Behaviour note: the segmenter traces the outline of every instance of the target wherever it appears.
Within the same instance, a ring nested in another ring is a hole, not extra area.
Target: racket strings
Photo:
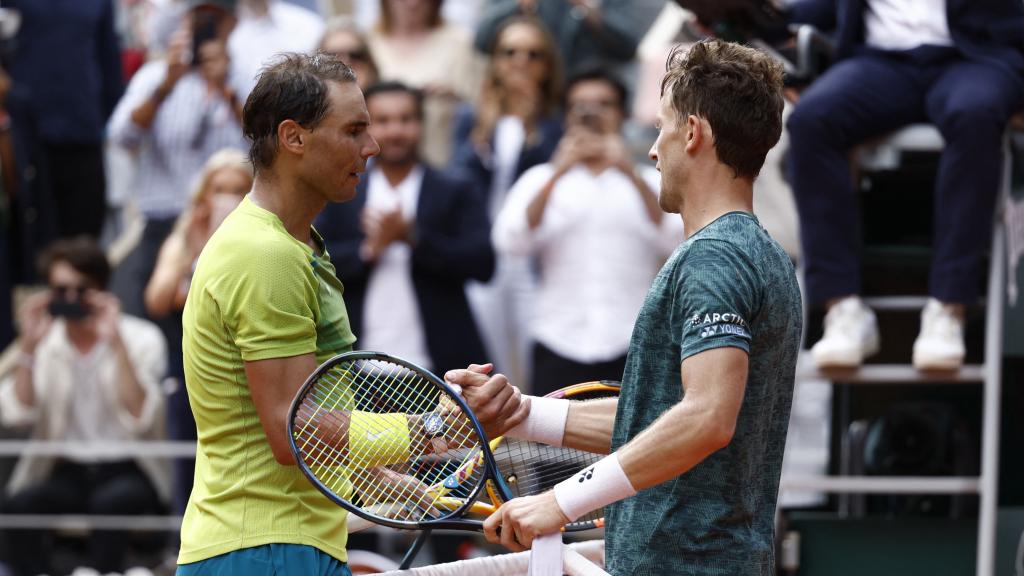
[[[505,437],[493,450],[497,467],[513,495],[517,497],[542,493],[601,459],[604,455],[563,447],[557,447],[539,443],[514,439]],[[617,388],[602,386],[582,386],[576,389],[567,389],[562,396],[578,402],[617,395]],[[594,527],[605,514],[599,508],[568,525],[577,529]]]
[[[301,400],[293,427],[297,449],[310,471],[325,487],[344,499],[352,501],[367,513],[401,521],[416,522],[454,513],[482,481],[483,466],[476,465],[481,456],[475,429],[470,421],[436,384],[402,365],[377,359],[361,359],[339,362],[320,374]],[[419,417],[430,413],[441,414],[447,425],[444,436],[449,448],[444,454],[432,454],[430,442],[420,430]],[[456,473],[458,482],[446,488],[440,483]],[[348,442],[343,442],[342,428],[348,428]],[[353,488],[357,497],[349,497]],[[352,426],[357,418],[360,426]]]

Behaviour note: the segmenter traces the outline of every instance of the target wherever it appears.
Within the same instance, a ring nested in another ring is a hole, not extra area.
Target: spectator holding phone
[[[115,143],[136,153],[138,157],[137,204],[146,224],[139,246],[122,266],[115,283],[127,311],[141,315],[143,311],[142,292],[151,274],[163,241],[170,233],[178,216],[186,208],[193,180],[209,157],[222,148],[245,148],[240,125],[241,106],[237,90],[230,80],[232,66],[227,49],[227,38],[234,26],[234,2],[230,0],[189,0],[190,8],[181,27],[171,39],[165,59],[150,62],[137,72],[111,118],[108,134]]]
[[[493,228],[493,242],[503,256],[533,257],[538,263],[539,276],[537,305],[530,330],[533,341],[532,384],[534,394],[543,395],[571,382],[622,378],[633,323],[653,278],[683,237],[681,220],[668,217],[658,206],[659,175],[652,166],[636,166],[620,132],[626,116],[626,87],[613,75],[597,65],[584,68],[569,80],[566,100],[567,128],[550,162],[531,167],[514,184]]]
[[[97,242],[84,236],[55,242],[41,257],[40,276],[48,281],[48,289],[29,297],[18,311],[20,357],[12,374],[0,381],[0,421],[4,426],[31,428],[32,439],[81,443],[85,447],[157,437],[162,430],[163,396],[158,384],[166,370],[166,345],[160,331],[147,321],[121,314],[118,298],[105,291],[111,267]],[[120,457],[104,451],[85,450],[61,457],[27,454],[19,460],[7,488],[3,514],[145,514],[158,512],[160,495],[166,495],[168,474],[159,459]],[[9,530],[10,560],[17,574],[49,573],[46,533],[36,530]],[[113,531],[97,531],[90,540],[93,567],[103,573],[122,570],[124,535]]]

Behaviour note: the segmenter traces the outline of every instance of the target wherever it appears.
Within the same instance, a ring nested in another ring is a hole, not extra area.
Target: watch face
[[[439,435],[443,432],[444,424],[443,418],[440,415],[433,413],[423,416],[423,423],[424,431],[431,437]]]

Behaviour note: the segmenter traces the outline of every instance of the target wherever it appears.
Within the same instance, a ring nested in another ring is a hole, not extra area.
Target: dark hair
[[[242,126],[243,134],[251,141],[250,158],[257,172],[262,168],[269,168],[275,160],[278,146],[277,129],[281,122],[290,119],[308,129],[314,129],[325,116],[329,108],[328,81],[342,83],[355,82],[355,76],[351,69],[336,57],[322,53],[311,54],[288,53],[281,55],[259,74],[256,85],[246,100],[243,111]]]
[[[51,271],[57,262],[65,262],[84,276],[99,289],[106,289],[111,275],[111,266],[103,250],[94,238],[85,235],[72,238],[56,240],[41,253],[38,262],[38,272],[41,278],[48,282]]]
[[[566,84],[565,91],[565,108],[568,109],[568,95],[577,84],[590,81],[600,81],[609,84],[614,90],[618,97],[620,110],[624,115],[628,115],[627,101],[628,99],[628,91],[626,86],[619,77],[600,64],[595,62],[590,62],[581,66],[571,75]]]
[[[687,50],[682,46],[675,46],[667,59],[665,76],[662,82],[661,93],[670,92],[672,106],[680,123],[689,115],[695,115],[709,122],[714,138],[714,147],[719,161],[732,168],[736,176],[753,179],[758,175],[767,153],[778,141],[781,135],[783,102],[782,89],[783,70],[781,65],[763,52],[737,44],[713,39],[698,42]]]
[[[397,81],[386,81],[375,83],[367,87],[363,94],[368,107],[371,99],[377,95],[387,93],[403,93],[412,97],[414,101],[416,113],[419,120],[423,121],[423,102],[424,96],[422,91]]]

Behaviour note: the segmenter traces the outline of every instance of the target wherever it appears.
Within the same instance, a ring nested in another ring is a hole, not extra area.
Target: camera
[[[85,303],[77,299],[73,300],[56,297],[49,303],[48,310],[49,314],[54,317],[62,317],[71,320],[79,320],[89,316],[89,309]]]

